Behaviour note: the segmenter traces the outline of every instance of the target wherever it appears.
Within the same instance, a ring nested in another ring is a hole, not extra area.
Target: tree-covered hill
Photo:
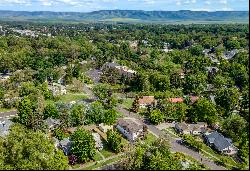
[[[126,21],[147,22],[170,22],[179,21],[177,22],[186,21],[202,21],[213,22],[223,21],[244,22],[248,22],[249,16],[249,11],[217,11],[213,12],[201,11],[191,11],[187,10],[175,11],[153,11],[131,10],[103,10],[99,11],[95,11],[87,13],[73,12],[60,12],[38,11],[34,12],[22,11],[0,11],[0,19],[3,20],[41,20],[64,21],[106,21],[110,21],[120,19],[117,21]]]

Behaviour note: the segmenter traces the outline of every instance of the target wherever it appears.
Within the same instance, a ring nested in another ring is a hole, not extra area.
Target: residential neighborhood
[[[134,15],[143,11],[123,11],[118,18],[105,18],[106,15],[114,15],[121,10],[104,11],[102,20],[95,22],[76,22],[83,14],[79,13],[74,22],[69,20],[70,13],[49,13],[51,20],[47,21],[42,17],[45,13],[37,13],[34,17],[41,16],[36,22],[30,20],[24,21],[2,21],[0,16],[0,32],[4,32],[0,37],[0,142],[1,146],[0,169],[5,170],[249,170],[249,118],[249,63],[248,24],[221,23],[217,24],[189,24],[189,20],[184,24],[163,24],[158,19],[153,25],[145,22],[138,24],[139,20],[119,17],[130,17],[129,13]],[[56,23],[60,18],[51,19],[59,14],[67,18],[61,23]],[[179,11],[188,15],[193,11]],[[158,12],[158,18],[166,16]],[[157,15],[153,12],[144,16]],[[46,5],[51,7],[56,4],[52,3]],[[99,16],[99,11],[94,15]],[[75,5],[72,1],[70,6]]]

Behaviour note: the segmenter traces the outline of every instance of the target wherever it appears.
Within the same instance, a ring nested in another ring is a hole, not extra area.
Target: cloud
[[[210,5],[212,3],[209,1],[205,1],[205,4]]]
[[[196,0],[188,0],[184,1],[184,4],[192,4],[196,3]]]
[[[1,0],[0,3],[1,4],[17,4],[15,5],[20,4],[31,4],[30,0]]]
[[[219,0],[219,3],[223,4],[227,4],[227,0]]]

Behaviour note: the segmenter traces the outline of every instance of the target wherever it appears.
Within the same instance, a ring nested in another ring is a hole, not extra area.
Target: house
[[[197,100],[198,102],[199,96],[195,96],[191,95],[189,97],[190,100],[190,104],[192,104],[196,102]]]
[[[168,101],[172,103],[179,103],[184,102],[184,99],[182,98],[169,98]]]
[[[238,49],[234,49],[230,51],[223,52],[222,57],[223,59],[230,60],[231,59],[239,52]]]
[[[215,73],[219,71],[220,70],[216,67],[205,67],[206,71],[209,73]]]
[[[59,140],[57,138],[53,137],[52,136],[52,140],[54,143],[55,148],[58,149],[59,147]]]
[[[67,92],[66,87],[60,84],[54,83],[53,84],[48,86],[48,89],[52,92],[53,96],[63,95],[67,94]]]
[[[5,120],[4,118],[1,122],[0,120],[0,136],[3,137],[7,136],[9,133],[10,128],[13,123],[13,122],[5,118]]]
[[[72,146],[72,140],[71,142],[69,138],[65,138],[59,142],[59,148],[62,149],[65,155],[68,156],[70,152],[70,150]]]
[[[140,125],[136,123],[130,119],[120,119],[119,121],[118,119],[117,125],[117,129],[126,137],[127,137],[128,140],[134,142],[139,136],[143,134],[143,125]]]
[[[7,73],[5,74],[0,74],[0,80],[4,81],[9,79],[11,75],[12,74]]]
[[[207,124],[203,122],[199,122],[195,124],[187,124],[183,122],[181,123],[177,123],[175,124],[175,128],[176,132],[182,134],[186,134],[199,135],[206,132],[207,128]]]
[[[136,71],[130,69],[126,66],[122,66],[117,63],[113,62],[109,63],[106,63],[102,66],[101,70],[107,69],[108,68],[112,68],[117,70],[120,76],[122,76],[122,75],[127,77],[130,78],[136,74]]]
[[[115,68],[118,70],[119,74],[127,77],[130,78],[136,74],[136,71],[130,69],[126,66],[116,66]]]
[[[215,95],[210,95],[209,97],[211,101],[215,106],[216,104],[215,99]]]
[[[207,84],[207,85],[204,91],[209,92],[214,92],[215,90],[215,88],[213,84]]]
[[[117,63],[113,62],[108,62],[110,63],[106,63],[101,67],[101,71],[102,70],[109,68],[115,68],[117,66],[121,66]]]
[[[238,151],[238,149],[232,144],[232,140],[228,138],[225,138],[222,134],[217,132],[218,131],[213,131],[215,132],[205,134],[205,141],[206,141],[208,145],[213,147],[220,152],[228,155],[232,155],[237,153]]]
[[[188,125],[186,123],[182,122],[183,123],[176,123],[175,125],[175,129],[177,133],[184,134],[190,134],[190,131]]]
[[[144,108],[151,105],[155,103],[156,101],[154,97],[155,96],[144,96],[140,98],[139,99],[139,104],[140,108]]]
[[[92,133],[92,135],[95,141],[95,146],[98,150],[102,150],[103,149],[103,145],[100,135],[97,133]]]
[[[129,41],[129,46],[132,48],[137,48],[138,44],[138,41]]]
[[[105,125],[102,123],[98,125],[98,127],[101,131],[105,133],[109,130],[113,130],[113,125],[109,126],[110,125]]]
[[[53,130],[58,126],[60,125],[60,120],[57,119],[47,118],[45,121],[48,126],[49,130]]]

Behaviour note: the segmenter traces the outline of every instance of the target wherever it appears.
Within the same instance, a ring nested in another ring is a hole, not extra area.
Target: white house
[[[53,84],[48,86],[48,89],[53,92],[51,93],[55,96],[59,95],[63,95],[67,94],[67,91],[65,86],[59,84],[53,83]]]
[[[130,119],[119,119],[117,125],[117,129],[126,137],[127,137],[128,140],[134,142],[141,134],[142,136],[143,130],[143,125],[140,125],[136,123]]]
[[[106,68],[111,68],[116,69],[119,73],[119,75],[122,75],[127,77],[130,78],[136,74],[136,71],[130,69],[126,66],[122,66],[117,63],[113,62],[109,63],[105,63],[102,67],[101,70],[108,69]]]
[[[199,135],[206,132],[207,128],[207,124],[203,122],[199,122],[195,124],[187,124],[183,122],[181,123],[176,123],[175,125],[175,129],[177,133],[184,134]]]
[[[103,148],[103,143],[102,143],[100,135],[97,133],[92,133],[92,135],[95,141],[95,147],[100,150],[104,149]]]
[[[105,125],[102,123],[98,125],[98,127],[101,131],[105,133],[109,130],[112,130],[113,129],[113,125],[109,126],[110,125]]]
[[[156,101],[154,97],[155,96],[144,96],[140,98],[139,99],[139,104],[140,108],[144,108],[151,105],[155,103]]]

